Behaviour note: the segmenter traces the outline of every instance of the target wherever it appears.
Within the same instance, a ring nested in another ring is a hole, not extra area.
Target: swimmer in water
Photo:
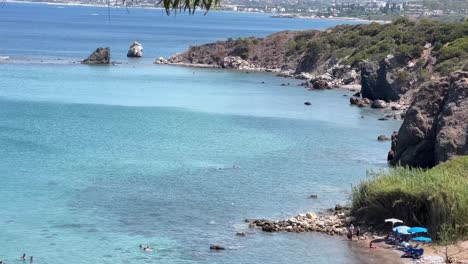
[[[26,259],[26,255],[24,252],[21,258],[22,261],[25,261]]]
[[[146,246],[145,248],[144,246],[144,251],[150,252],[151,250],[152,252],[152,248],[148,246]]]

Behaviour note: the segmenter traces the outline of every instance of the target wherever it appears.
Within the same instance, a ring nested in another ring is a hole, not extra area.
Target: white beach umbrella
[[[392,224],[392,228],[394,224],[397,223],[403,223],[403,221],[399,219],[391,218],[389,219],[385,219],[385,222],[391,222]]]

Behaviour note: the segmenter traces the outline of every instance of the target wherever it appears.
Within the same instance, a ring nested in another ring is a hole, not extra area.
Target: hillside
[[[298,74],[302,72],[322,74],[331,68],[338,65],[349,66],[358,70],[361,63],[365,60],[379,61],[390,55],[394,57],[395,69],[405,67],[409,69],[412,75],[404,78],[416,77],[424,79],[429,78],[429,73],[433,71],[438,74],[447,74],[456,70],[467,69],[468,48],[468,21],[457,23],[449,23],[429,20],[411,21],[405,18],[400,18],[390,24],[347,25],[335,27],[325,31],[280,32],[262,39],[253,37],[249,38],[223,41],[199,46],[192,47],[187,51],[170,57],[168,62],[175,63],[205,64],[225,67],[223,61],[225,57],[236,56],[246,61],[253,68],[288,71]]]

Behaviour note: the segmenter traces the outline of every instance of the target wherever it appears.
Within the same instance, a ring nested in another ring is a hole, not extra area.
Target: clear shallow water
[[[244,218],[282,218],[306,211],[317,211],[347,200],[351,184],[355,184],[365,177],[366,168],[384,168],[388,144],[375,141],[378,134],[389,134],[400,125],[397,121],[377,122],[382,113],[349,106],[345,91],[310,92],[296,86],[297,81],[278,78],[267,74],[183,68],[145,64],[108,67],[90,67],[81,65],[25,64],[0,64],[0,237],[0,259],[13,263],[23,252],[34,255],[37,263],[340,263],[361,263],[346,242],[317,234],[267,234],[246,228]],[[209,252],[209,244],[222,244],[230,249],[223,252]],[[145,253],[137,248],[140,243],[155,246],[155,252]],[[8,33],[26,37],[36,31],[24,28],[22,33]],[[37,17],[30,12],[31,21],[45,19],[41,12]],[[247,231],[247,237],[235,237],[237,231]],[[318,200],[306,199],[312,193],[320,195]],[[295,27],[294,20],[280,20],[292,22],[283,27]],[[51,54],[37,46],[38,54]],[[303,101],[312,101],[312,107],[304,107]],[[85,26],[81,31],[84,36],[91,30]],[[1,17],[2,23],[17,17]],[[219,31],[216,38],[224,38],[225,32]],[[252,19],[251,15],[238,14],[241,18]],[[280,86],[289,81],[291,86]],[[16,52],[23,54],[20,47]]]

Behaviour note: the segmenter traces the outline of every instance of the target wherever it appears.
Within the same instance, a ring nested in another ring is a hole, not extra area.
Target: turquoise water
[[[376,142],[379,134],[389,134],[400,125],[397,121],[376,121],[383,114],[377,111],[348,106],[349,92],[339,90],[312,92],[297,86],[298,81],[279,78],[268,74],[173,67],[132,62],[128,64],[108,67],[93,67],[69,64],[0,64],[0,259],[14,264],[22,253],[35,256],[35,263],[350,263],[362,263],[348,242],[318,234],[269,234],[248,229],[244,222],[245,218],[282,218],[306,211],[318,211],[347,201],[351,185],[360,182],[369,168],[385,168],[388,144]],[[41,54],[48,58],[58,55],[31,42],[30,54],[19,46],[7,48],[2,42],[6,54],[31,58]],[[1,27],[2,34],[9,34],[18,40],[36,32],[25,27],[17,31]],[[247,14],[231,14],[233,19],[270,19]],[[222,244],[229,249],[222,252],[212,252],[208,249],[211,244]],[[0,18],[0,23],[17,23],[19,15]],[[152,252],[141,252],[138,244],[149,244],[156,249]],[[40,12],[30,16],[31,21],[48,20]],[[295,28],[297,21],[291,20],[283,29]],[[56,7],[37,5],[40,10],[48,10]],[[239,231],[248,232],[246,237],[234,236]],[[320,197],[316,200],[306,199],[312,193]],[[312,101],[312,107],[303,106],[304,101]],[[83,27],[81,38],[91,29]],[[218,39],[226,32],[218,31]],[[291,86],[280,86],[288,81]]]

